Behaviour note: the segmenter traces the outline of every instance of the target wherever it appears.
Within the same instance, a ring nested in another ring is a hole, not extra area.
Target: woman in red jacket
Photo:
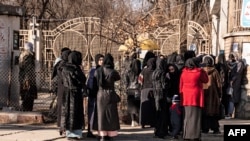
[[[183,126],[184,126],[183,132],[183,136],[184,140],[197,140],[197,141],[201,140],[201,125],[202,109],[204,106],[204,100],[203,83],[207,83],[208,81],[208,77],[206,73],[203,69],[199,68],[197,64],[195,63],[194,58],[191,58],[186,61],[185,66],[185,67],[182,72],[180,79],[180,89],[181,103],[184,107],[184,122]]]

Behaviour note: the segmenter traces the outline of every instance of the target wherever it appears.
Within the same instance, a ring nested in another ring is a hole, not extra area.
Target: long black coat
[[[168,132],[168,126],[167,117],[168,111],[167,106],[167,102],[165,90],[166,86],[166,72],[164,66],[165,62],[166,63],[164,59],[158,58],[157,57],[156,68],[154,71],[152,76],[154,93],[155,102],[156,112],[156,117],[155,132],[155,136],[162,137],[166,136]]]
[[[62,125],[64,122],[64,116],[61,115],[63,106],[62,104],[62,100],[64,92],[63,80],[62,71],[63,65],[64,67],[68,60],[68,55],[69,55],[71,51],[69,50],[65,50],[67,51],[62,52],[61,60],[55,64],[55,65],[52,72],[52,79],[56,78],[56,87],[57,103],[57,126],[62,128],[62,127],[61,123]]]
[[[141,95],[140,114],[140,123],[142,126],[147,125],[154,126],[155,124],[155,113],[156,115],[155,106],[155,101],[153,91],[153,84],[152,77],[153,71],[154,71],[156,66],[156,62],[155,58],[150,58],[147,63],[147,67],[143,69],[139,76],[139,81],[142,86]]]
[[[238,61],[236,62],[228,62],[228,69],[229,67],[228,76],[228,80],[229,82],[227,83],[230,83],[230,81],[233,81],[232,88],[233,86],[233,92],[232,101],[235,103],[239,103],[241,99],[241,79],[242,81],[244,67],[242,62]]]
[[[71,130],[69,131],[82,129],[84,126],[83,103],[83,96],[82,92],[85,87],[86,78],[80,67],[79,67],[81,60],[78,55],[80,53],[76,52],[72,52],[69,56],[69,63],[68,63],[64,66],[62,70],[63,82],[65,89],[63,97],[63,104],[65,108],[65,109],[62,110],[62,113],[65,117],[65,126],[66,130]]]

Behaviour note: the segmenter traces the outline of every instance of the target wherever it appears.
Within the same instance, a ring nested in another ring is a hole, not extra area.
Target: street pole
[[[41,71],[42,67],[41,69],[41,56],[40,39],[39,30],[36,28],[40,25],[36,22],[36,17],[34,14],[32,18],[32,23],[30,23],[31,29],[32,31],[31,35],[31,39],[33,43],[33,51],[35,54],[35,70],[38,77],[36,77],[36,84],[38,89],[40,88],[41,84],[41,77],[42,79],[41,74],[42,74]]]

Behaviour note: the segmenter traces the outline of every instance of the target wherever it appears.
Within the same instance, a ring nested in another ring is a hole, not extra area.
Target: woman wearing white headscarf
[[[35,72],[35,56],[33,50],[33,44],[29,42],[27,43],[26,43],[24,47],[24,51],[20,54],[19,61],[19,75],[20,89],[20,93],[22,101],[22,110],[25,111],[32,111],[33,109],[34,101],[37,97],[36,77]]]

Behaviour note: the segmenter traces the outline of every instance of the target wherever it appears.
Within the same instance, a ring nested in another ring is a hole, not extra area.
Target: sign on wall
[[[19,31],[14,30],[13,33],[13,49],[15,50],[19,50]]]
[[[250,43],[243,43],[242,57],[243,60],[244,58],[244,62],[245,60],[247,64],[250,65]]]
[[[243,0],[241,14],[241,26],[244,27],[250,27],[250,0]]]
[[[238,52],[239,44],[240,43],[233,43],[232,46],[232,51],[234,52]]]

